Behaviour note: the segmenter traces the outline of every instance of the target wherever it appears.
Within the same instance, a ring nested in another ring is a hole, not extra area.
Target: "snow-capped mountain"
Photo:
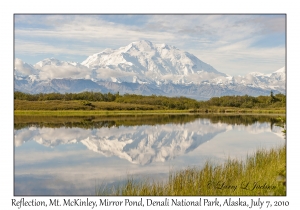
[[[134,42],[126,46],[115,50],[107,49],[99,53],[90,56],[84,61],[81,64],[96,71],[98,77],[109,79],[114,82],[131,82],[146,83],[148,84],[154,82],[157,84],[164,82],[180,83],[184,84],[194,82],[192,83],[197,83],[203,79],[213,78],[217,76],[226,76],[226,75],[218,71],[211,66],[203,62],[193,55],[187,52],[182,51],[173,46],[171,46],[164,44],[159,44],[155,45],[148,41],[143,40],[138,42]]]
[[[270,89],[277,90],[281,92],[285,92],[285,88],[286,80],[285,81],[286,76],[285,71],[285,67],[282,68],[270,74],[264,74],[256,72],[254,72],[250,73],[245,76],[240,76],[236,78],[236,82],[240,84],[245,84],[243,85],[250,86],[265,89]]]
[[[214,96],[231,95],[242,95],[246,94],[255,96],[260,95],[268,95],[271,90],[275,93],[280,92],[285,94],[285,69],[284,67],[270,74],[264,74],[257,72],[253,72],[243,76],[234,77],[218,71],[193,55],[166,44],[154,44],[149,41],[142,40],[114,50],[108,49],[90,56],[81,63],[61,61],[53,58],[49,59],[45,59],[33,65],[24,62],[19,59],[15,59],[15,90],[32,93],[47,92],[73,92],[90,91],[113,92],[141,94],[149,95],[153,94],[173,96],[186,96],[198,99],[207,99]]]

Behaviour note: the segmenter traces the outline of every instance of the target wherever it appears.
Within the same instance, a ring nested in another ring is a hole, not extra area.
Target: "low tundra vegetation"
[[[230,96],[214,97],[206,101],[199,101],[185,97],[175,97],[159,96],[155,95],[147,96],[132,94],[127,94],[121,95],[118,93],[114,94],[110,93],[91,92],[73,93],[49,93],[29,94],[21,92],[14,92],[15,105],[13,109],[18,110],[185,110],[189,112],[224,112],[228,113],[233,112],[249,112],[249,110],[258,110],[266,112],[273,110],[281,112],[285,111],[286,103],[286,96],[282,94],[277,94],[275,95],[271,92],[270,96],[261,96],[255,97],[246,95],[242,96]]]

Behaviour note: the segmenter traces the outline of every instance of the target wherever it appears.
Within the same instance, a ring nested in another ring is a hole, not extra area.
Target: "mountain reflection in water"
[[[26,174],[33,174],[30,178],[53,174],[54,179],[64,180],[68,183],[62,176],[63,172],[56,169],[61,167],[75,174],[84,173],[88,180],[98,178],[110,177],[110,182],[114,176],[108,167],[113,168],[121,162],[124,166],[119,166],[125,175],[127,170],[135,174],[149,174],[149,169],[154,176],[160,173],[166,174],[169,167],[180,168],[184,166],[195,165],[198,160],[199,165],[209,158],[216,158],[234,156],[233,151],[239,151],[235,154],[246,156],[249,151],[264,147],[268,148],[282,144],[284,140],[282,128],[275,125],[276,116],[260,116],[238,115],[227,116],[223,115],[151,115],[147,116],[80,117],[23,117],[15,116],[15,129],[14,133],[15,151],[15,177],[17,181],[15,188],[17,193],[27,194],[18,187],[22,183],[29,183],[20,178]],[[95,176],[100,170],[107,171],[107,175],[101,171],[101,175]],[[57,194],[68,194],[71,192],[63,192],[58,190]],[[49,194],[49,191],[44,191],[37,194]],[[92,171],[88,172],[81,167],[85,167]],[[36,153],[36,159],[32,157]],[[80,160],[76,156],[80,155]],[[209,141],[213,142],[207,145]]]

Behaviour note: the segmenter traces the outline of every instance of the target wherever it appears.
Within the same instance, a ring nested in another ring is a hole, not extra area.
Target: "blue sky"
[[[169,15],[125,15],[22,15],[14,14],[15,56],[28,63],[34,64],[41,60],[51,57],[66,61],[82,62],[89,56],[108,48],[114,49],[125,46],[134,41],[145,39],[157,44],[164,43],[173,45],[182,50],[194,54],[201,60],[211,65],[219,71],[235,76],[242,75],[255,71],[265,73],[272,73],[285,65],[286,31],[286,15],[280,15],[193,15],[189,14],[185,15],[179,14]]]

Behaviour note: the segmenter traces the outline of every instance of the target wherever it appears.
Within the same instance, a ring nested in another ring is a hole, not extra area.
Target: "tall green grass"
[[[229,196],[246,196],[244,195],[255,196],[268,195],[281,196],[286,195],[286,187],[285,183],[286,169],[286,147],[284,147],[267,151],[265,150],[259,150],[252,156],[248,156],[246,161],[232,159],[228,159],[224,164],[218,165],[207,162],[203,168],[189,168],[175,172],[170,172],[168,180],[166,182],[160,181],[154,181],[152,182],[148,180],[136,181],[132,178],[128,179],[125,185],[120,186],[110,190],[110,195],[117,195],[144,196],[148,195],[155,196],[198,195],[205,195],[220,196],[224,195]],[[96,193],[98,195],[103,195],[103,189],[99,189]]]

